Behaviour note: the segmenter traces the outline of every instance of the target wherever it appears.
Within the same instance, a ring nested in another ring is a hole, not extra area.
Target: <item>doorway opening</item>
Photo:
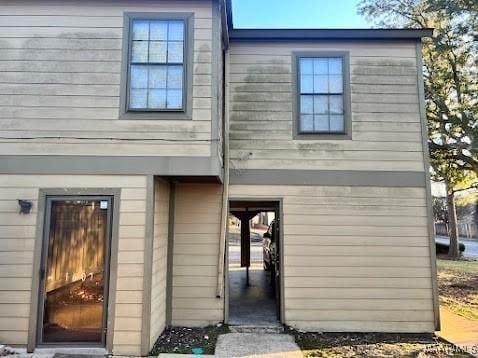
[[[46,213],[42,252],[39,317],[37,331],[37,345],[74,344],[100,346],[104,346],[106,338],[107,306],[111,228],[113,196],[46,196]]]
[[[229,207],[228,230],[228,308],[228,324],[233,325],[247,325],[257,326],[278,324],[281,320],[281,267],[280,222],[280,201],[230,201]]]

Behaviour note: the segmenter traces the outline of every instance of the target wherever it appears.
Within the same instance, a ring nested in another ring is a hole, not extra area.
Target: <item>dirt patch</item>
[[[287,328],[286,333],[293,335],[297,343],[302,350],[305,357],[325,357],[329,358],[336,357],[413,357],[427,358],[462,357],[472,357],[464,352],[458,352],[456,348],[437,337],[433,335],[419,334],[393,334],[371,333],[313,333],[296,330],[291,328]]]
[[[222,334],[229,333],[229,329],[227,325],[217,325],[202,328],[172,327],[167,328],[158,338],[152,350],[150,355],[156,356],[160,353],[168,353],[189,354],[193,353],[193,348],[201,348],[203,354],[214,354],[214,352],[218,336]]]

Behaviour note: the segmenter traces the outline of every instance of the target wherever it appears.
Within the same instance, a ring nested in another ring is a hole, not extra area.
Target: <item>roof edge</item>
[[[233,24],[232,5],[232,0],[225,0],[225,7],[227,22],[229,29],[233,29]]]
[[[306,40],[329,39],[420,39],[424,37],[431,37],[433,34],[433,28],[413,29],[385,29],[380,29],[230,29],[229,34],[230,40]]]

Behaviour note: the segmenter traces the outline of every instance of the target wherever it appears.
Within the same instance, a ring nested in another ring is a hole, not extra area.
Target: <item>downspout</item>
[[[225,49],[224,64],[224,74],[223,78],[224,84],[224,91],[223,95],[224,99],[224,112],[223,116],[224,120],[223,127],[223,139],[224,161],[224,176],[223,191],[221,215],[220,242],[219,249],[217,278],[216,295],[217,298],[221,298],[224,292],[224,278],[225,260],[226,236],[228,220],[228,211],[229,207],[228,203],[229,191],[229,76],[229,52],[227,48]]]

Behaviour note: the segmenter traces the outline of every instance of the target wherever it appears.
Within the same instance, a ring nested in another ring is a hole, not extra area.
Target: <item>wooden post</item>
[[[241,219],[241,267],[249,267],[250,265],[250,235],[249,220],[247,216],[246,217]]]
[[[241,267],[246,267],[246,286],[249,286],[249,277],[250,255],[250,235],[249,216],[246,208],[246,213],[245,217],[241,218]]]
[[[256,211],[250,211],[246,206],[245,211],[231,211],[231,213],[241,221],[241,228],[240,232],[241,242],[240,246],[241,248],[241,267],[246,267],[246,284],[249,285],[249,278],[250,256],[251,245],[250,242],[250,220],[259,213]]]

